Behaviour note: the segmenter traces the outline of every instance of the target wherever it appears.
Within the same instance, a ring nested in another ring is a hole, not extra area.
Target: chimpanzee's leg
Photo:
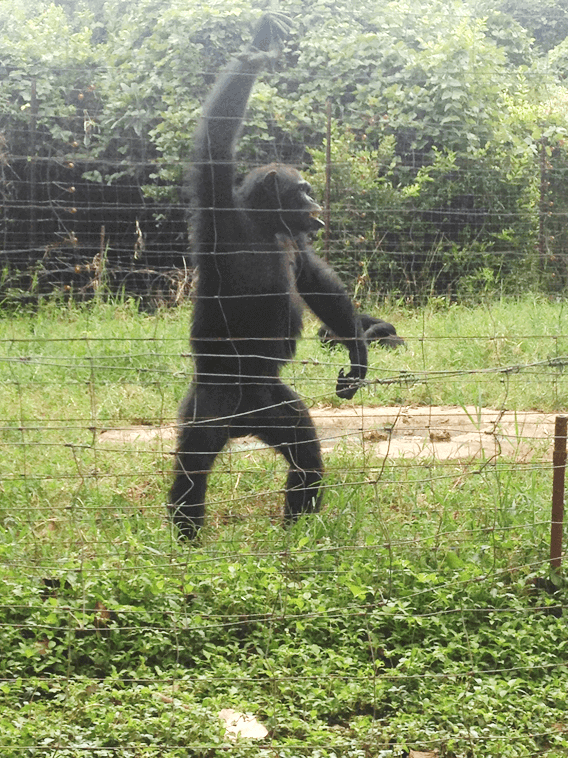
[[[259,421],[253,433],[263,441],[282,453],[290,465],[286,488],[285,523],[292,523],[302,514],[319,510],[321,496],[319,491],[323,475],[323,467],[320,445],[314,425],[304,404],[297,394],[279,380],[268,386],[270,402],[266,402],[265,407],[256,411],[255,416]]]
[[[229,437],[230,417],[238,403],[238,393],[230,387],[201,386],[192,388],[180,407],[180,428],[174,470],[175,478],[171,489],[168,509],[172,519],[182,537],[189,539],[195,538],[204,521],[207,478],[217,455],[223,448]]]

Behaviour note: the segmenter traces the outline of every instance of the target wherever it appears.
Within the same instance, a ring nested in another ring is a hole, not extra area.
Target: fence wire
[[[68,150],[51,153],[36,128],[49,117],[35,97],[11,136],[21,150],[2,142],[0,189],[2,260],[0,336],[0,640],[0,756],[163,758],[237,756],[356,758],[568,755],[568,646],[566,584],[562,571],[550,571],[554,417],[567,408],[568,321],[563,299],[566,280],[565,222],[566,157],[561,147],[536,139],[533,163],[513,180],[469,163],[433,166],[439,193],[421,198],[383,193],[384,185],[362,185],[356,158],[370,159],[360,136],[330,162],[321,157],[321,135],[310,145],[282,137],[278,114],[265,125],[272,137],[242,157],[243,167],[290,156],[323,192],[326,166],[334,177],[327,203],[333,214],[328,237],[315,246],[341,274],[361,307],[393,321],[405,344],[393,351],[370,345],[370,370],[353,401],[342,402],[333,394],[339,370],[348,366],[346,350],[323,345],[316,335],[320,324],[308,314],[297,356],[283,371],[283,379],[306,401],[321,444],[325,467],[322,510],[282,528],[288,464],[278,452],[251,436],[230,440],[211,473],[203,533],[194,544],[180,540],[166,513],[177,433],[176,411],[193,375],[189,335],[193,273],[188,252],[186,205],[180,195],[181,163],[163,158],[95,161],[84,150],[95,129],[96,94],[81,85],[66,94],[82,106],[68,117]],[[397,167],[411,189],[428,182],[424,153],[409,149]],[[219,415],[205,425],[224,429],[235,417]],[[134,156],[140,141],[129,132],[123,145]],[[373,155],[381,177],[391,162]],[[164,191],[168,170],[177,176]]]
[[[286,378],[309,403],[326,461],[322,511],[287,530],[280,525],[286,473],[279,455],[253,438],[235,439],[220,457],[211,476],[205,532],[197,545],[179,543],[165,509],[175,443],[175,408],[192,374],[186,334],[190,307],[144,313],[131,304],[99,302],[88,307],[58,306],[13,315],[2,320],[2,557],[4,584],[0,629],[5,639],[0,691],[8,711],[0,740],[2,755],[99,756],[314,754],[314,733],[323,755],[492,754],[510,743],[511,733],[527,741],[527,724],[513,722],[538,690],[544,727],[529,734],[533,745],[564,745],[563,722],[552,721],[565,706],[565,599],[548,563],[554,410],[566,395],[564,353],[555,354],[567,335],[431,337],[412,312],[399,312],[407,347],[394,352],[371,346],[371,372],[354,402],[331,402],[334,378],[347,357],[342,348],[329,349],[316,338],[317,323],[309,318],[298,357],[286,370]],[[507,343],[531,345],[531,354],[550,358],[484,366],[485,345],[498,342],[503,356]],[[466,361],[447,369],[427,368],[440,353]],[[527,410],[535,398],[547,398],[547,412]],[[443,724],[450,716],[458,722],[455,729]],[[500,400],[484,406],[483,397]]]

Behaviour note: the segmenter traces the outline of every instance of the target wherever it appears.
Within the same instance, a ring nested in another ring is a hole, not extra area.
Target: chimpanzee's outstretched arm
[[[220,208],[227,209],[233,207],[234,161],[235,147],[252,87],[261,68],[277,56],[279,40],[287,33],[288,27],[284,16],[268,14],[262,17],[258,25],[251,45],[241,54],[232,60],[221,75],[204,105],[202,117],[195,134],[194,147],[194,176],[192,183],[196,190],[196,201],[201,208]]]
[[[296,282],[299,293],[310,308],[340,339],[349,351],[351,368],[346,376],[341,369],[335,393],[340,397],[350,399],[358,389],[357,382],[365,378],[368,365],[367,350],[360,319],[346,290],[334,271],[312,251],[308,248],[302,248],[297,256],[296,273]]]

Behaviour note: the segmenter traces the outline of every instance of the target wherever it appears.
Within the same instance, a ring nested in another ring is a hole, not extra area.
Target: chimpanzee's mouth
[[[319,217],[322,209],[318,207],[318,208],[311,211],[309,215],[311,222],[312,230],[316,231],[324,227],[325,225],[323,221]]]

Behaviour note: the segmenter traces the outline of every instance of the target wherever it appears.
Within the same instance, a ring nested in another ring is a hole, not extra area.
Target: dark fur
[[[353,305],[337,276],[312,250],[308,235],[322,225],[313,214],[321,209],[309,196],[310,187],[294,168],[277,164],[254,169],[236,192],[234,188],[234,157],[236,141],[256,74],[273,54],[282,30],[277,19],[267,15],[260,21],[252,47],[232,62],[218,80],[204,107],[202,120],[196,132],[194,167],[191,187],[194,197],[193,249],[198,272],[196,298],[191,335],[195,364],[194,381],[180,408],[180,429],[174,480],[170,495],[170,513],[182,537],[194,538],[204,521],[207,477],[217,455],[230,438],[252,434],[283,454],[290,466],[286,489],[285,522],[293,521],[302,513],[318,509],[323,468],[319,442],[305,403],[278,377],[281,367],[293,357],[302,325],[302,300],[347,343],[352,367],[347,377],[340,371],[336,391],[340,397],[352,398],[367,370],[366,344]]]
[[[365,339],[367,343],[377,342],[382,347],[394,349],[402,346],[406,343],[397,333],[395,327],[390,323],[378,318],[365,314],[360,314],[360,320]],[[334,332],[325,325],[322,325],[318,332],[318,336],[323,344],[329,347],[337,346],[341,341]]]

